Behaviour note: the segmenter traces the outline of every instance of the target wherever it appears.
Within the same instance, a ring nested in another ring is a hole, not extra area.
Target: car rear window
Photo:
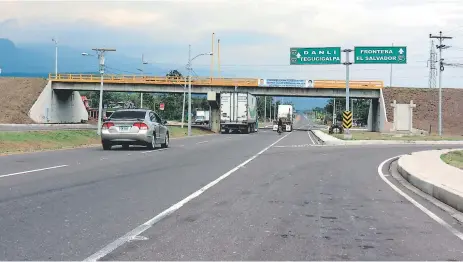
[[[109,117],[112,119],[144,119],[145,117],[146,112],[144,111],[116,111]]]

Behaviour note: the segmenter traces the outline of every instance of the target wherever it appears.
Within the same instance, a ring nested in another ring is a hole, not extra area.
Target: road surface
[[[170,149],[149,151],[142,149],[104,151],[100,148],[66,150],[0,157],[0,260],[80,260],[97,257],[106,260],[445,260],[463,259],[463,241],[401,196],[380,178],[377,171],[379,164],[390,157],[432,147],[410,146],[322,146],[308,131],[297,131],[280,135],[270,130],[262,130],[257,133],[245,135],[236,134],[214,135],[172,140]],[[463,230],[444,213],[422,202],[457,229]],[[172,210],[170,214],[159,219],[153,219],[165,210]],[[311,125],[303,118],[298,125]]]

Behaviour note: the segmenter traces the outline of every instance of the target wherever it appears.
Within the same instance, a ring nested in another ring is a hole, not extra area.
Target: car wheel
[[[102,142],[103,151],[104,150],[111,150],[112,145],[108,142]]]
[[[155,148],[156,134],[153,134],[151,141],[152,142],[148,144],[148,149],[152,150],[156,149]]]
[[[122,148],[125,150],[129,149],[130,144],[129,146],[129,144],[124,144],[123,143]]]
[[[170,140],[169,142],[169,133],[167,133],[165,137],[165,139],[164,143],[161,144],[161,147],[164,148],[168,148]]]

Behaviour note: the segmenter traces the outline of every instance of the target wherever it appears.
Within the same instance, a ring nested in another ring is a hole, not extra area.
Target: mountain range
[[[39,44],[33,43],[17,45],[9,39],[0,38],[0,76],[27,77],[48,77],[48,73],[53,73],[55,69],[55,50],[53,43],[49,44]],[[98,61],[96,57],[86,57],[82,56],[82,51],[68,46],[59,46],[58,59],[58,73],[98,73]],[[141,62],[140,58],[129,57],[115,51],[106,57],[106,72],[112,74],[141,74],[137,70],[140,66]],[[302,110],[310,109],[316,107],[324,107],[326,103],[327,99],[301,98],[285,98],[286,101],[291,100],[297,109]],[[164,75],[171,70],[176,68],[164,68],[153,64],[149,64],[144,67],[145,72],[151,75]],[[200,75],[208,75],[208,72],[197,69],[196,73]],[[225,72],[223,76],[227,77]]]

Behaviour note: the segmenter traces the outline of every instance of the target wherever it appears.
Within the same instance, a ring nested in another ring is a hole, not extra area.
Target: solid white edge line
[[[43,171],[48,170],[60,168],[69,166],[67,165],[60,165],[58,166],[54,166],[45,168],[37,169],[26,171],[14,173],[2,175],[0,175],[0,178],[8,177],[18,175],[26,174],[30,173]]]
[[[313,145],[314,144],[315,145],[316,144],[312,137],[311,138],[310,131],[307,132],[307,133]]]
[[[292,133],[290,132],[262,150],[253,156],[232,169],[218,178],[185,198],[139,226],[124,235],[87,258],[83,261],[96,261],[101,258],[104,257],[122,245],[131,240],[151,227],[161,220],[173,213],[187,203],[200,195],[210,188],[229,176],[233,173],[247,164],[272,147],[280,141]]]
[[[382,171],[383,168],[386,163],[399,158],[404,155],[400,155],[388,159],[382,162],[378,167],[378,173],[382,180],[385,182],[393,189],[398,193],[423,212],[430,217],[435,221],[444,227],[456,236],[462,240],[463,240],[463,233],[459,231],[450,225],[431,211],[419,203],[411,197],[401,190],[386,178]]]

